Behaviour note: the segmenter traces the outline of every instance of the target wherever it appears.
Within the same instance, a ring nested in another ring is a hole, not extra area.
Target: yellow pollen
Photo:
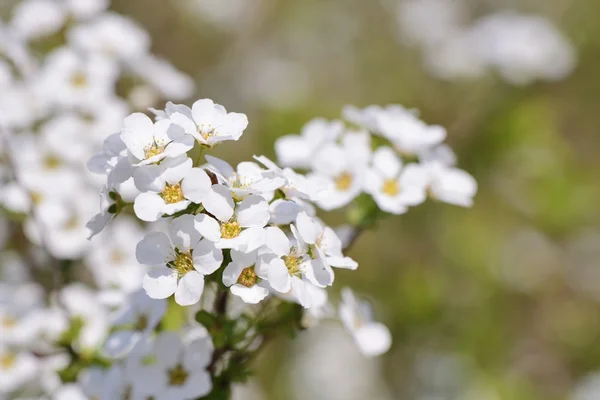
[[[397,195],[399,193],[399,189],[397,181],[393,179],[386,179],[383,183],[382,187],[381,189],[383,193],[388,195],[393,196]]]
[[[41,194],[37,192],[30,192],[29,195],[31,200],[34,205],[39,205],[41,202],[43,198]]]
[[[222,224],[220,228],[221,236],[223,238],[227,239],[231,239],[236,237],[240,234],[241,230],[241,228],[238,222],[234,221],[230,222],[227,222]]]
[[[180,276],[184,275],[188,272],[192,271],[194,269],[193,264],[193,260],[190,253],[184,253],[176,250],[176,254],[175,258],[171,263]]]
[[[155,141],[153,141],[153,143],[145,148],[144,151],[144,155],[145,159],[148,159],[156,155],[162,154],[165,150],[165,146],[161,143],[159,143]]]
[[[168,370],[169,386],[182,386],[186,381],[189,375],[189,373],[185,370],[181,364],[179,364],[174,367]]]
[[[66,230],[73,230],[79,227],[80,223],[80,222],[76,215],[73,215],[64,223],[63,228]]]
[[[182,190],[180,184],[176,184],[172,185],[166,184],[165,188],[160,195],[167,204],[171,204],[176,203],[183,200],[184,198]]]
[[[282,257],[282,258],[287,269],[289,274],[292,275],[299,275],[300,273],[299,264],[300,266],[300,258],[296,256],[292,253],[292,254],[285,256]]]
[[[81,88],[85,87],[87,84],[87,76],[82,72],[78,71],[78,72],[73,73],[71,77],[71,83],[74,87]]]
[[[0,326],[1,326],[7,329],[11,328],[15,326],[17,322],[13,317],[9,316],[5,316],[1,319],[0,320]]]
[[[62,163],[60,159],[53,155],[49,154],[44,157],[43,162],[44,168],[51,170],[57,169]]]
[[[3,369],[7,369],[11,368],[14,364],[15,360],[15,356],[10,353],[0,354],[0,365]]]
[[[349,189],[352,184],[353,179],[351,174],[347,172],[343,172],[343,173],[336,177],[334,181],[336,189],[341,191],[345,191]]]
[[[124,259],[123,253],[117,250],[113,250],[111,253],[110,258],[110,262],[113,264],[120,264]]]
[[[204,125],[202,125],[197,128],[197,130],[198,132],[203,139],[208,140],[208,138],[214,136],[214,129],[207,129],[209,130],[204,129]]]
[[[251,287],[256,284],[258,278],[254,270],[254,267],[249,267],[242,270],[239,277],[237,281],[237,283],[242,285],[246,287]]]
[[[137,331],[143,331],[147,328],[148,324],[148,320],[146,315],[144,314],[138,314],[137,317],[136,321],[134,325],[134,330]]]

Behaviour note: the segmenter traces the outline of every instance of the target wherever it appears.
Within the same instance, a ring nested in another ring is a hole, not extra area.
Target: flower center
[[[122,263],[124,260],[124,256],[122,252],[117,250],[113,250],[110,255],[110,260],[111,264],[117,265]]]
[[[148,320],[146,315],[144,314],[138,314],[136,320],[134,324],[134,330],[137,331],[143,331],[147,328],[148,324]]]
[[[223,238],[227,239],[231,239],[236,237],[240,234],[241,230],[241,228],[238,222],[234,221],[230,222],[227,222],[222,224],[220,228],[221,236]]]
[[[336,189],[340,191],[345,191],[349,189],[352,184],[353,179],[351,174],[347,172],[342,173],[336,177],[334,181]]]
[[[202,125],[197,128],[197,131],[204,140],[208,140],[208,138],[214,136],[214,130],[209,124],[208,128],[203,125]]]
[[[64,223],[63,228],[66,230],[74,230],[79,227],[80,223],[80,222],[76,215],[73,215]]]
[[[393,179],[386,179],[383,183],[381,190],[384,194],[386,194],[390,196],[394,196],[398,194],[399,192],[399,187],[397,181]]]
[[[60,159],[54,155],[48,154],[44,157],[43,161],[43,165],[45,169],[52,170],[56,169],[62,164]]]
[[[287,269],[289,274],[293,276],[301,275],[300,274],[300,269],[299,267],[301,262],[301,258],[296,255],[294,251],[292,251],[289,255],[285,256],[282,257],[282,258]]]
[[[165,147],[161,140],[159,144],[155,139],[151,144],[145,147],[144,151],[144,155],[145,159],[148,159],[152,157],[163,153],[165,149]]]
[[[251,287],[256,284],[258,278],[254,270],[254,267],[247,267],[241,271],[240,275],[237,281],[237,283],[242,285],[246,287]]]
[[[74,87],[78,88],[82,88],[86,86],[87,84],[87,77],[83,72],[79,71],[77,71],[71,75],[71,83]]]
[[[9,316],[5,316],[0,319],[0,326],[1,326],[7,329],[11,328],[15,326],[17,322],[13,317]]]
[[[183,193],[181,187],[179,183],[172,185],[166,184],[165,189],[159,194],[167,204],[171,204],[176,203],[184,199]]]
[[[168,370],[169,386],[182,386],[186,381],[189,375],[189,373],[185,370],[181,364],[177,364],[176,366]]]
[[[172,265],[176,270],[180,276],[184,275],[188,272],[193,271],[193,260],[191,254],[182,252],[176,249],[176,254],[175,259],[172,261]]]
[[[15,355],[10,353],[7,353],[0,355],[0,366],[4,369],[8,369],[12,367],[14,365],[15,361]]]

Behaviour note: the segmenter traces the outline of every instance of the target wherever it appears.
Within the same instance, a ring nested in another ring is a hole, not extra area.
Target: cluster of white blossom
[[[446,137],[446,130],[440,126],[427,124],[419,119],[417,112],[398,105],[390,105],[385,107],[371,106],[361,109],[347,105],[343,111],[343,117],[351,126],[346,126],[341,120],[327,121],[323,119],[314,119],[305,125],[300,135],[290,135],[279,138],[275,145],[278,160],[282,165],[310,171],[307,178],[320,189],[316,201],[321,208],[331,210],[346,206],[362,193],[367,193],[372,197],[380,210],[394,214],[404,214],[410,207],[423,203],[428,196],[441,201],[465,207],[470,206],[477,189],[475,179],[466,172],[455,167],[456,157],[450,148],[443,143]]]
[[[476,78],[481,76],[489,69],[495,69],[506,82],[516,85],[526,85],[538,80],[559,80],[570,74],[576,63],[575,51],[568,39],[563,36],[551,22],[542,16],[522,14],[512,11],[500,11],[481,17],[469,25],[466,21],[467,17],[466,4],[462,1],[432,0],[409,0],[398,2],[396,11],[401,40],[422,47],[425,63],[432,74],[443,79],[468,78]]]

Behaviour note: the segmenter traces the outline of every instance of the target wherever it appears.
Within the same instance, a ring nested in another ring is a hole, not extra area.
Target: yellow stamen
[[[71,83],[74,87],[78,88],[82,88],[86,86],[88,82],[87,76],[82,72],[78,71],[74,73],[73,73],[71,77]]]
[[[165,147],[161,140],[160,143],[156,141],[152,141],[154,142],[148,146],[144,149],[144,155],[145,159],[149,159],[149,158],[163,153],[165,149]]]
[[[254,267],[249,267],[242,270],[239,277],[237,281],[237,283],[242,285],[246,287],[251,287],[256,284],[258,278],[254,270]]]
[[[381,190],[384,194],[386,194],[390,196],[394,196],[398,194],[399,192],[399,187],[397,181],[393,179],[386,179],[383,183]]]
[[[50,154],[47,154],[44,158],[43,163],[44,167],[49,170],[53,170],[58,168],[62,163],[60,159],[60,158]]]
[[[180,184],[176,184],[172,185],[166,184],[165,189],[159,194],[167,204],[172,204],[184,200],[183,193]]]
[[[15,355],[10,353],[0,354],[0,367],[2,367],[2,369],[8,369],[12,367],[14,365],[15,361]]]
[[[336,177],[334,181],[336,189],[341,191],[345,191],[349,189],[352,184],[353,178],[351,174],[347,172],[343,172],[343,173]]]
[[[173,368],[168,370],[169,384],[171,386],[182,386],[186,381],[189,375],[189,374],[180,363]]]
[[[191,254],[187,253],[179,252],[179,250],[176,254],[175,260],[172,261],[172,265],[180,276],[184,275],[188,272],[192,271],[194,269],[193,264],[193,260]]]
[[[239,223],[235,221],[230,221],[232,222],[227,222],[222,224],[220,228],[221,236],[223,238],[227,239],[231,239],[236,237],[240,235],[241,229]]]
[[[300,265],[301,259],[294,254],[294,252],[293,251],[290,255],[284,256],[282,258],[287,269],[289,274],[293,276],[295,275],[299,275],[300,271],[299,267]]]

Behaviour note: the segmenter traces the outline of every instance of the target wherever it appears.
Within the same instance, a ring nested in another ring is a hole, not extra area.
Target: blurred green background
[[[577,69],[561,82],[516,87],[505,84],[493,73],[474,81],[445,82],[431,77],[424,68],[419,50],[403,46],[397,39],[396,19],[382,1],[350,0],[217,0],[113,0],[112,9],[135,19],[151,33],[154,51],[197,80],[196,98],[210,97],[230,110],[247,113],[251,124],[239,144],[219,147],[217,153],[232,163],[249,159],[254,153],[274,157],[273,142],[278,136],[297,132],[312,117],[338,118],[342,106],[397,103],[420,109],[423,120],[448,128],[448,142],[459,156],[459,166],[474,175],[480,187],[472,210],[429,201],[402,216],[390,217],[362,236],[350,253],[361,265],[357,272],[338,272],[332,295],[346,284],[373,301],[376,317],[387,324],[394,334],[394,345],[377,366],[387,387],[385,399],[567,399],[580,378],[600,369],[600,108],[600,1],[590,0],[470,0],[471,18],[505,8],[544,15],[556,24],[577,49]],[[261,360],[259,380],[268,399],[283,399],[291,397],[289,383],[274,372],[283,359],[299,354],[284,340],[271,346]],[[331,223],[341,222],[342,214],[325,217]]]
[[[394,335],[393,349],[381,359],[381,370],[391,399],[463,399],[468,391],[473,399],[566,399],[580,378],[600,368],[600,137],[600,23],[600,2],[582,0],[470,1],[473,18],[505,7],[543,15],[555,23],[577,48],[578,66],[571,76],[557,83],[541,83],[519,88],[505,84],[492,73],[477,81],[443,82],[427,75],[418,50],[399,43],[395,18],[382,2],[359,0],[252,1],[153,0],[113,0],[114,9],[139,21],[153,35],[153,49],[197,80],[197,97],[207,97],[249,116],[250,125],[239,145],[223,146],[217,151],[230,162],[245,160],[257,153],[273,157],[273,142],[278,136],[298,132],[306,121],[317,116],[338,118],[342,106],[397,103],[420,109],[423,120],[448,127],[449,143],[459,156],[459,166],[473,174],[480,185],[472,210],[430,202],[402,216],[390,217],[360,238],[350,255],[360,263],[357,273],[339,272],[334,292],[346,283],[373,301],[376,317],[388,324]],[[286,340],[271,347],[262,359],[260,382],[270,399],[290,398],[289,386],[275,374],[275,363],[293,355]],[[340,223],[339,215],[327,220]]]

